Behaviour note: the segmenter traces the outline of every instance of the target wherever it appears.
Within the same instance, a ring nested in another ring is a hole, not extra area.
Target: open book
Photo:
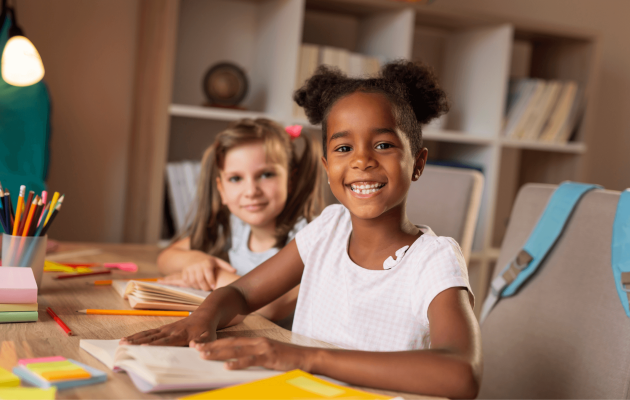
[[[143,392],[153,392],[179,390],[200,390],[227,386],[278,375],[279,372],[256,367],[243,370],[226,370],[222,361],[210,361],[201,359],[198,350],[186,347],[119,345],[119,340],[80,340],[80,348],[86,351],[114,371],[126,371],[138,389]]]
[[[114,280],[112,283],[113,288],[124,298],[129,300],[130,306],[135,309],[148,309],[163,310],[186,311],[194,311],[211,292],[188,288],[165,285],[153,282],[133,281],[118,281]]]

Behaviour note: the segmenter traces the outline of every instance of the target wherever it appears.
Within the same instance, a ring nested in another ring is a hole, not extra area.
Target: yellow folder
[[[366,392],[335,384],[319,378],[300,370],[295,370],[269,378],[234,386],[210,391],[184,397],[178,400],[230,399],[274,399],[278,400],[291,399],[390,399],[391,397]]]

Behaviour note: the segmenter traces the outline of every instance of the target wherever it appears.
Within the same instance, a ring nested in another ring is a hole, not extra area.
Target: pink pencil
[[[43,209],[45,209],[47,198],[47,191],[42,191],[42,203],[44,207]],[[44,213],[42,211],[42,215],[41,213],[40,218],[37,224],[38,227],[40,223],[41,225],[41,221]]]

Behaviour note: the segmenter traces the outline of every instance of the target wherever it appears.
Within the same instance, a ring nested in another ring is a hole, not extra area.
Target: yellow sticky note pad
[[[279,400],[290,399],[388,399],[392,397],[366,392],[338,385],[319,378],[300,370],[295,370],[269,378],[221,389],[214,390],[180,398],[180,400],[230,399],[275,399]]]
[[[15,375],[9,371],[6,370],[2,368],[0,368],[0,388],[5,387],[12,387],[19,386],[20,382],[19,378]]]
[[[0,388],[0,399],[5,400],[54,400],[56,392],[56,387],[53,386],[48,389],[32,388],[19,387],[13,388]]]
[[[28,369],[39,375],[48,381],[52,381],[76,379],[88,379],[92,376],[89,372],[68,360],[63,361],[36,363],[31,363],[27,365]]]
[[[27,364],[27,368],[32,371],[38,373],[52,371],[68,370],[72,370],[76,369],[80,367],[68,360],[62,360],[64,361],[45,362],[35,363],[31,363]]]

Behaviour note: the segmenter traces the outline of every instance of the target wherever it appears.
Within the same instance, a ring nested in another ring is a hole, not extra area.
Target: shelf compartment
[[[443,142],[460,143],[464,143],[480,145],[488,145],[492,143],[492,139],[491,138],[478,135],[475,135],[459,131],[428,128],[423,129],[423,139],[425,140]]]

